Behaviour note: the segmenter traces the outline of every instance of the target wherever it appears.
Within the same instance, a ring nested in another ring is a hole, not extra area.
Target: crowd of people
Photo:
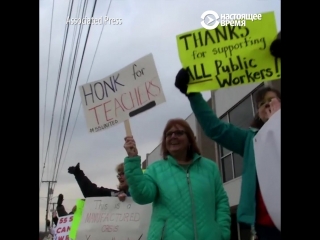
[[[132,198],[137,204],[144,204],[153,203],[153,209],[148,236],[148,240],[168,239],[201,240],[209,239],[218,240],[229,240],[231,220],[229,206],[228,197],[224,189],[219,170],[214,161],[207,159],[202,156],[196,143],[193,131],[187,122],[181,119],[170,119],[163,132],[161,147],[162,159],[150,165],[143,174],[141,167],[141,160],[133,136],[126,136],[124,146],[128,155],[124,160],[125,176],[127,180]],[[207,136],[223,147],[238,154],[243,157],[243,162],[242,182],[240,200],[237,210],[237,219],[239,223],[245,224],[251,227],[252,239],[267,240],[281,240],[281,232],[276,228],[266,208],[259,186],[255,161],[253,139],[257,133],[274,113],[281,109],[281,96],[280,92],[269,87],[265,87],[256,93],[255,100],[257,108],[257,113],[253,120],[249,129],[243,129],[219,119],[200,93],[187,93],[189,74],[185,69],[181,69],[176,76],[175,86],[187,97],[197,120]],[[270,51],[273,56],[281,59],[281,32],[270,46]]]
[[[84,173],[80,168],[80,162],[76,166],[72,166],[68,168],[68,173],[73,174],[77,182],[82,193],[85,198],[90,197],[117,197],[121,201],[125,201],[126,197],[130,196],[129,189],[128,185],[124,176],[124,163],[121,163],[116,166],[117,178],[119,182],[117,189],[111,189],[102,187],[98,187],[96,184],[92,183],[88,177]],[[52,216],[52,220],[53,226],[51,226],[51,222],[48,218],[46,221],[46,224],[48,231],[44,232],[39,232],[39,239],[42,240],[48,239],[52,239],[55,234],[55,230],[54,230],[58,223],[58,218],[69,215],[74,214],[76,210],[76,206],[73,207],[71,212],[68,213],[65,209],[63,202],[64,198],[63,194],[59,194],[57,202],[57,208],[53,211]]]
[[[124,163],[120,163],[116,168],[119,184],[116,190],[98,186],[90,181],[81,169],[79,163],[75,166],[69,167],[68,172],[74,175],[84,197],[117,197],[123,202],[128,195],[138,204],[146,204],[153,203],[153,210],[147,240],[208,240],[229,240],[231,222],[229,201],[221,179],[220,172],[215,162],[202,156],[195,139],[195,135],[187,121],[180,119],[172,119],[167,122],[162,135],[161,149],[162,159],[151,164],[143,174],[141,167],[141,160],[133,136],[126,136],[124,146],[128,156],[124,158]],[[251,226],[252,239],[267,240],[281,240],[281,232],[275,227],[264,203],[257,177],[253,144],[253,139],[257,133],[274,113],[281,109],[281,92],[266,86],[257,92],[255,98],[257,113],[253,120],[249,129],[243,129],[219,119],[204,99],[200,93],[187,93],[189,74],[185,69],[181,69],[176,76],[175,85],[189,100],[193,113],[207,136],[225,148],[238,154],[243,157],[243,162],[242,182],[240,200],[237,210],[237,222]],[[73,214],[76,210],[75,206],[69,214],[62,205],[63,195],[60,193],[57,204],[57,216],[53,215],[52,221],[57,224],[57,217]],[[281,33],[272,44],[270,50],[273,56],[281,58]],[[46,224],[50,225],[49,219]]]
[[[39,232],[39,238],[40,240],[49,239],[53,239],[53,238],[55,234],[55,226],[57,226],[58,222],[58,218],[63,216],[72,215],[76,210],[76,206],[73,207],[71,211],[71,212],[68,213],[65,209],[64,205],[62,204],[64,199],[64,198],[63,194],[59,194],[57,202],[57,206],[55,210],[53,210],[52,215],[52,222],[53,224],[51,226],[51,222],[48,218],[46,221],[46,227],[48,231],[46,232]]]

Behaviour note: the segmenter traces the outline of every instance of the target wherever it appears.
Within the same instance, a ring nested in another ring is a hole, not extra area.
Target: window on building
[[[230,123],[239,127],[244,128],[249,128],[254,116],[256,112],[256,109],[253,96],[255,92],[263,86],[262,84],[242,100],[225,114],[220,119],[225,122]],[[239,155],[230,151],[230,150],[226,149],[221,146],[219,146],[220,159],[222,171],[223,181],[227,182],[242,175],[243,162],[243,158]]]

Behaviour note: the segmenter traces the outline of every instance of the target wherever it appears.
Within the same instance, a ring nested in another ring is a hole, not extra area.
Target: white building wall
[[[147,160],[147,166],[158,160],[162,159],[161,152],[161,146],[160,144],[148,155]],[[197,130],[196,123],[196,119],[194,115],[195,114],[191,114],[186,120],[189,124],[195,135],[197,138]]]
[[[161,146],[160,144],[148,155],[147,160],[147,166],[158,160],[162,158],[161,155]]]
[[[227,182],[228,183],[224,183],[224,187],[227,193],[229,199],[229,203],[230,207],[235,206],[239,204],[241,188],[242,178],[243,177],[239,177]]]
[[[196,119],[194,114],[192,113],[186,120],[189,124],[195,135],[197,138],[197,132]]]
[[[218,90],[214,92],[214,96],[216,112],[217,116],[220,117],[247,95],[251,92],[262,83],[258,83],[260,84],[251,84],[228,88]]]

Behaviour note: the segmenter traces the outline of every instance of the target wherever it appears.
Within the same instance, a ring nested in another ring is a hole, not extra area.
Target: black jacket
[[[97,187],[97,185],[91,182],[81,169],[79,172],[75,174],[75,178],[85,198],[90,197],[101,197],[106,196],[110,197],[113,196],[117,196],[119,192],[119,190],[117,190],[101,187]]]
[[[53,217],[52,220],[56,227],[58,223],[58,217],[56,216],[57,217]]]
[[[70,213],[67,213],[63,205],[58,205],[56,209],[59,217],[61,217],[73,214],[72,210]],[[58,218],[57,219],[58,221]]]

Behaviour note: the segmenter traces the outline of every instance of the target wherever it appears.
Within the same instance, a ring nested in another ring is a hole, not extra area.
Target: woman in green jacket
[[[125,159],[124,163],[125,169],[125,174],[133,200],[139,204],[146,204],[153,203],[153,210],[147,240],[230,240],[230,213],[228,199],[222,183],[220,173],[217,166],[214,161],[202,157],[196,143],[194,134],[189,125],[185,120],[179,119],[173,119],[168,122],[163,132],[162,141],[162,159],[150,165],[143,174],[141,167],[141,158],[138,154],[134,139],[130,136],[126,137],[124,146],[128,155]]]
[[[237,210],[237,216],[238,222],[246,224],[251,227],[252,235],[260,240],[281,240],[281,233],[274,225],[268,213],[262,197],[257,179],[253,143],[253,138],[257,132],[263,125],[276,111],[280,109],[281,103],[280,104],[281,95],[277,90],[269,88],[264,88],[256,93],[256,103],[258,107],[258,112],[251,125],[251,129],[243,129],[228,123],[226,123],[219,119],[204,99],[200,93],[193,93],[187,94],[187,86],[189,82],[189,74],[185,69],[181,69],[177,75],[175,85],[180,91],[188,97],[193,111],[198,121],[206,135],[223,147],[232,151],[243,157],[243,166],[241,192],[239,204]]]

